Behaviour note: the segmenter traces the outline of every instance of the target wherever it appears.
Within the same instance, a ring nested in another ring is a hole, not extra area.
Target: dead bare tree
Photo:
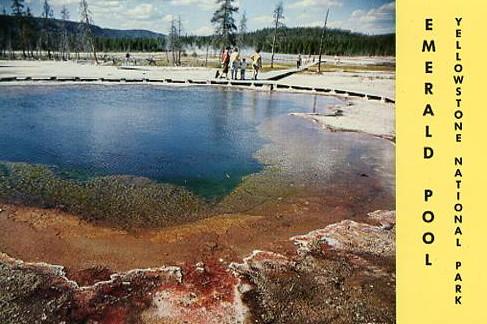
[[[283,2],[279,1],[275,8],[273,13],[274,23],[274,29],[272,45],[271,62],[271,68],[273,68],[274,64],[274,60],[276,44],[277,42],[278,30],[282,25],[282,21],[284,18],[283,14],[284,10]]]
[[[48,58],[50,59],[52,58],[51,49],[52,42],[51,35],[51,20],[54,16],[53,10],[48,0],[44,0],[43,5],[41,16],[43,21],[42,26],[42,31],[41,35],[44,39],[45,48],[47,49],[48,53]]]
[[[183,28],[182,23],[181,16],[178,16],[178,22],[177,20],[178,28],[177,34],[178,56],[178,66],[181,66],[181,62],[182,44],[181,40],[182,28]]]
[[[173,16],[171,20],[169,34],[169,45],[171,52],[173,65],[177,65],[176,58],[176,54],[178,39],[178,30],[176,25],[176,21]]]
[[[244,41],[245,35],[247,31],[247,21],[248,21],[246,12],[244,11],[241,16],[238,29],[238,44],[241,49],[244,45]]]
[[[326,30],[327,22],[329,14],[329,8],[326,13],[326,15],[324,25],[322,31],[320,42],[319,52],[318,71],[318,73],[321,73],[321,65],[322,53],[322,49],[324,41]]]
[[[64,5],[61,10],[62,30],[60,46],[61,55],[63,60],[69,60],[69,37],[66,25],[66,22],[69,20],[70,16],[68,9]]]
[[[92,13],[89,8],[87,0],[80,0],[80,19],[81,25],[80,23],[81,32],[84,43],[90,47],[94,57],[96,64],[99,64],[96,52],[96,46],[94,37],[92,29],[93,21],[93,17]]]

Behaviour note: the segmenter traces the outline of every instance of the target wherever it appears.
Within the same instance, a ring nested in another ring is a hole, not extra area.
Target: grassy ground
[[[380,72],[395,72],[395,65],[392,64],[388,65],[383,64],[381,65],[350,65],[342,64],[344,65],[326,64],[321,64],[321,72]],[[307,73],[318,73],[318,67],[317,65],[308,69]]]
[[[270,67],[270,64],[264,64],[263,63],[262,72],[266,72],[273,71],[290,69],[295,67],[295,65],[293,64],[279,63],[275,63],[273,68]]]

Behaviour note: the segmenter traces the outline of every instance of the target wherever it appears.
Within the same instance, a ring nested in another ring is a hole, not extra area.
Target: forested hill
[[[162,37],[162,34],[146,30],[140,30],[136,29],[130,30],[124,30],[104,28],[94,25],[93,24],[92,29],[94,36],[98,38],[121,39],[156,39]],[[49,19],[49,28],[53,31],[58,31],[62,29],[64,25],[69,34],[76,34],[79,30],[80,23],[72,21],[64,21],[56,19]],[[18,17],[12,16],[0,15],[0,30],[3,31],[10,29],[18,25]],[[24,19],[28,19],[30,27],[34,30],[41,31],[44,27],[44,19],[35,17],[21,17]]]
[[[375,35],[370,35],[355,33],[349,31],[336,29],[328,29],[325,35],[325,39],[323,45],[323,53],[327,55],[334,55],[395,56],[395,34]],[[318,27],[295,27],[291,28],[281,28],[278,33],[278,39],[276,52],[294,54],[318,54],[322,32],[322,28]],[[271,51],[273,32],[273,28],[267,28],[247,33],[238,37],[239,46],[256,48],[260,48],[267,53]],[[205,46],[213,40],[211,36],[200,37],[196,36],[187,36],[185,42],[200,47]]]
[[[368,35],[336,29],[330,29],[326,31],[323,46],[324,53],[328,55],[361,55],[384,56],[391,56],[395,55],[395,34],[379,35]],[[289,53],[315,54],[319,52],[320,40],[323,28],[317,27],[308,28],[298,27],[283,29],[280,33],[280,39],[277,50],[278,52]],[[244,37],[245,42],[254,46],[261,45],[264,51],[270,51],[272,29],[264,29],[249,34]]]

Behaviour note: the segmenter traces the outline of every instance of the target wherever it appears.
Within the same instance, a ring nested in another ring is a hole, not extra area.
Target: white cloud
[[[336,28],[350,30],[356,32],[371,34],[376,34],[393,33],[395,29],[395,2],[389,2],[379,7],[366,10],[356,10],[352,12],[348,18],[341,20],[333,20],[328,22],[328,26],[331,28]]]
[[[288,8],[295,9],[299,8],[299,9],[303,8],[318,7],[322,8],[331,7],[341,7],[343,3],[339,0],[299,0],[289,5]]]
[[[124,9],[124,5],[121,1],[117,1],[113,0],[111,1],[102,1],[104,2],[98,1],[92,1],[92,2],[88,4],[88,9],[89,7],[91,11],[98,12],[110,12],[115,15],[115,11],[123,11]]]
[[[122,0],[88,0],[88,6],[92,13],[97,15],[114,14],[118,14],[118,11],[123,11],[126,1]],[[69,8],[75,7],[76,11],[71,13],[72,18],[77,17],[80,0],[50,0],[50,4],[55,8],[53,9],[59,11],[63,5],[73,5]]]
[[[312,12],[305,12],[296,16],[295,21],[296,21],[296,25],[302,27],[311,27],[322,26],[324,22],[324,18],[320,20],[320,17],[317,17],[316,12],[310,13]]]
[[[172,20],[176,20],[177,18],[177,16],[169,14],[165,15],[162,19],[162,23],[163,22],[167,24],[171,23]]]
[[[322,27],[324,23],[323,21],[309,21],[302,25],[302,27]]]
[[[393,21],[395,12],[395,2],[390,2],[378,8],[373,8],[368,11],[362,10],[357,10],[352,13],[351,18],[363,23],[389,22]]]
[[[170,0],[169,3],[174,6],[190,6],[195,7],[206,10],[212,10],[217,8],[217,4],[215,0]]]
[[[127,10],[124,15],[132,19],[143,20],[145,20],[153,18],[155,14],[157,14],[152,4],[145,3],[143,4],[138,5],[134,8]]]
[[[94,5],[113,5],[113,3],[121,4],[119,3],[124,1],[122,0],[88,0],[88,4],[89,6]],[[80,2],[80,0],[50,0],[49,2],[51,5],[60,7],[64,5],[70,5],[74,4],[78,5]]]
[[[349,16],[339,20],[333,20],[333,15],[326,25],[330,28],[335,28],[370,34],[376,34],[393,33],[395,28],[395,2],[392,1],[378,7],[366,10],[354,10]],[[305,12],[295,17],[299,26],[315,27],[323,25],[324,21],[319,19],[311,12]]]
[[[68,5],[73,4],[79,3],[79,0],[54,0],[50,1],[51,5],[58,6]]]
[[[95,24],[103,27],[129,29],[147,29],[155,31],[161,31],[165,29],[165,17],[161,9],[161,5],[151,0],[138,1],[128,0],[87,0],[94,17]],[[75,21],[77,13],[72,15]]]
[[[192,7],[202,9],[206,11],[213,11],[218,8],[219,5],[216,0],[167,0],[170,5],[175,6],[184,7],[182,6],[188,7]],[[234,6],[240,7],[240,0],[238,0],[234,2]]]
[[[197,35],[205,36],[210,35],[214,33],[214,28],[213,28],[210,26],[203,26],[194,30],[194,34]]]
[[[255,24],[260,25],[268,25],[272,23],[273,21],[273,17],[270,15],[260,15],[262,16],[258,16],[250,18],[250,21]]]
[[[367,11],[365,10],[357,10],[352,13],[349,19],[349,23],[352,25],[352,30],[357,31],[361,31],[371,33],[385,33],[394,31],[395,23],[395,2],[389,2],[377,8],[374,8]]]

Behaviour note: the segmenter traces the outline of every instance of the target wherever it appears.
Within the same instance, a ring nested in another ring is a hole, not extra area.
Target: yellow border
[[[397,323],[487,323],[487,310],[484,304],[487,287],[487,260],[487,207],[482,203],[487,201],[485,192],[487,160],[487,106],[481,98],[487,91],[483,86],[487,84],[487,2],[478,0],[453,1],[449,0],[400,0],[396,2],[397,18],[397,115],[397,232],[398,236],[397,255]],[[461,94],[463,117],[462,143],[455,142],[455,121],[456,87],[453,78],[456,61],[456,17],[462,17],[460,55],[464,78]],[[456,261],[462,262],[461,273],[461,305],[455,304],[455,289]],[[456,181],[459,177],[462,181],[460,192],[463,209],[460,213],[453,210],[456,200]],[[422,52],[423,40],[435,40],[436,52]],[[457,169],[454,164],[454,157],[463,157],[462,177],[454,176]],[[462,213],[461,235],[454,235],[456,228],[453,217]],[[434,211],[435,219],[430,223],[423,222],[422,215],[425,210]],[[429,245],[422,242],[422,235],[428,232],[435,234],[435,242]],[[428,160],[423,159],[424,146],[433,147],[434,157]],[[427,103],[432,104],[434,117],[422,115]],[[433,18],[433,31],[425,31],[425,18]],[[425,61],[433,61],[433,74],[425,74]],[[425,82],[433,83],[433,95],[425,95]],[[423,191],[428,188],[433,190],[433,196],[425,203]],[[425,266],[425,253],[430,253],[431,266]],[[430,127],[431,138],[426,137],[426,124]],[[460,236],[462,247],[456,247],[456,238]]]

